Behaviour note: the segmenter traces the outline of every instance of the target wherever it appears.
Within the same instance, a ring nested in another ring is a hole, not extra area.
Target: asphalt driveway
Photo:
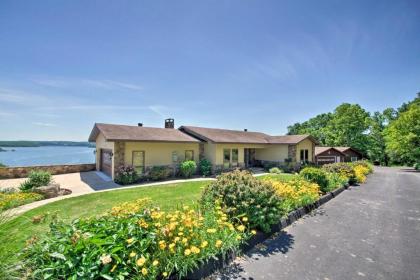
[[[394,168],[377,168],[374,174],[370,176],[366,184],[359,187],[353,187],[338,196],[309,216],[305,217],[286,229],[281,233],[238,260],[226,270],[213,275],[212,279],[315,279],[327,280],[342,279],[420,279],[420,173]]]

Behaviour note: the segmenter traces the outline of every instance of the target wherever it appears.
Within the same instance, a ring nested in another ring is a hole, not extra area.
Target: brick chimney
[[[172,118],[168,118],[170,119],[165,119],[165,128],[169,128],[173,129],[174,127],[174,119]]]
[[[138,123],[138,126],[141,127],[143,126],[143,123]]]
[[[248,130],[249,129],[244,129],[244,132],[247,132]]]

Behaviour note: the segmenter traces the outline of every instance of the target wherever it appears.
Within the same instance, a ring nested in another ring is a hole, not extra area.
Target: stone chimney
[[[138,126],[141,127],[143,126],[143,123],[138,123]]]
[[[170,118],[169,119],[165,119],[165,128],[169,128],[173,129],[174,127],[174,119]]]

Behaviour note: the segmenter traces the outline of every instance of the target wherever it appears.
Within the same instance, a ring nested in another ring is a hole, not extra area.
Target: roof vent
[[[172,118],[168,118],[170,119],[165,119],[165,128],[169,128],[173,129],[174,127],[174,119]]]
[[[249,129],[244,129],[244,132],[247,132],[248,130]]]
[[[138,126],[141,127],[143,126],[143,123],[138,123]]]

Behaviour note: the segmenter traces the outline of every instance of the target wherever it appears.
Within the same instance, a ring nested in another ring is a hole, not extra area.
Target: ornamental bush
[[[204,159],[200,160],[199,165],[200,174],[204,176],[208,176],[211,175],[212,171],[212,166],[211,162],[207,159],[203,158]]]
[[[269,173],[275,174],[279,174],[283,173],[283,171],[277,167],[274,167],[269,169]]]
[[[267,182],[272,185],[276,192],[276,194],[282,198],[281,207],[283,213],[288,213],[300,207],[306,206],[311,204],[315,202],[319,199],[320,194],[320,190],[319,186],[315,183],[310,182],[300,178],[299,178],[284,182],[273,180],[268,180]]]
[[[189,178],[196,172],[197,166],[195,162],[196,161],[189,160],[191,161],[185,161],[181,163],[180,168],[181,175],[186,178]]]
[[[208,207],[206,212],[201,212],[197,209],[191,209],[185,206],[176,211],[164,212],[157,208],[144,206],[144,201],[138,201],[139,205],[135,202],[119,206],[101,217],[78,219],[70,223],[58,222],[53,222],[49,233],[42,239],[28,242],[28,246],[23,252],[23,267],[33,279],[166,279],[172,276],[185,277],[187,273],[205,261],[227,253],[237,249],[242,242],[250,236],[246,226],[238,219],[230,220],[217,203],[212,208]],[[121,209],[128,210],[122,214]]]
[[[356,179],[354,169],[347,163],[341,162],[339,163],[335,163],[323,165],[322,168],[324,170],[331,173],[337,173],[344,177],[348,179],[350,185],[356,183]]]
[[[133,166],[122,166],[117,169],[114,181],[119,184],[123,185],[127,185],[135,183],[138,181],[139,177],[136,171]]]
[[[149,178],[154,181],[157,181],[166,179],[170,177],[171,175],[171,171],[168,167],[164,166],[153,166],[150,171],[149,174]]]
[[[369,170],[368,168],[362,165],[357,165],[352,169],[354,169],[356,181],[359,183],[364,183],[366,180],[366,175],[368,175],[370,171]]]
[[[348,182],[348,178],[338,173],[332,173],[328,172],[327,174],[328,178],[328,187],[327,191],[329,192],[334,190],[340,187],[345,186]]]
[[[47,186],[51,181],[52,177],[50,172],[44,171],[31,171],[29,175],[27,180],[22,183],[21,184],[19,188],[22,191],[30,191],[31,189],[43,186]]]
[[[349,163],[353,168],[357,166],[361,166],[365,167],[368,171],[368,174],[365,175],[367,175],[373,172],[373,165],[369,162],[365,160],[360,160],[362,161],[357,161]]]
[[[302,169],[300,173],[300,176],[306,180],[318,184],[320,188],[320,190],[324,193],[328,192],[328,185],[329,185],[327,172],[321,169],[313,167],[305,167],[307,168]]]
[[[266,232],[270,231],[272,225],[277,223],[282,214],[279,207],[282,199],[276,195],[276,191],[271,184],[257,179],[248,172],[236,170],[235,171],[219,175],[216,180],[211,183],[204,189],[201,199],[202,203],[211,203],[220,199],[222,206],[230,217],[236,217],[242,215],[248,216],[249,222],[250,228],[258,228]]]

